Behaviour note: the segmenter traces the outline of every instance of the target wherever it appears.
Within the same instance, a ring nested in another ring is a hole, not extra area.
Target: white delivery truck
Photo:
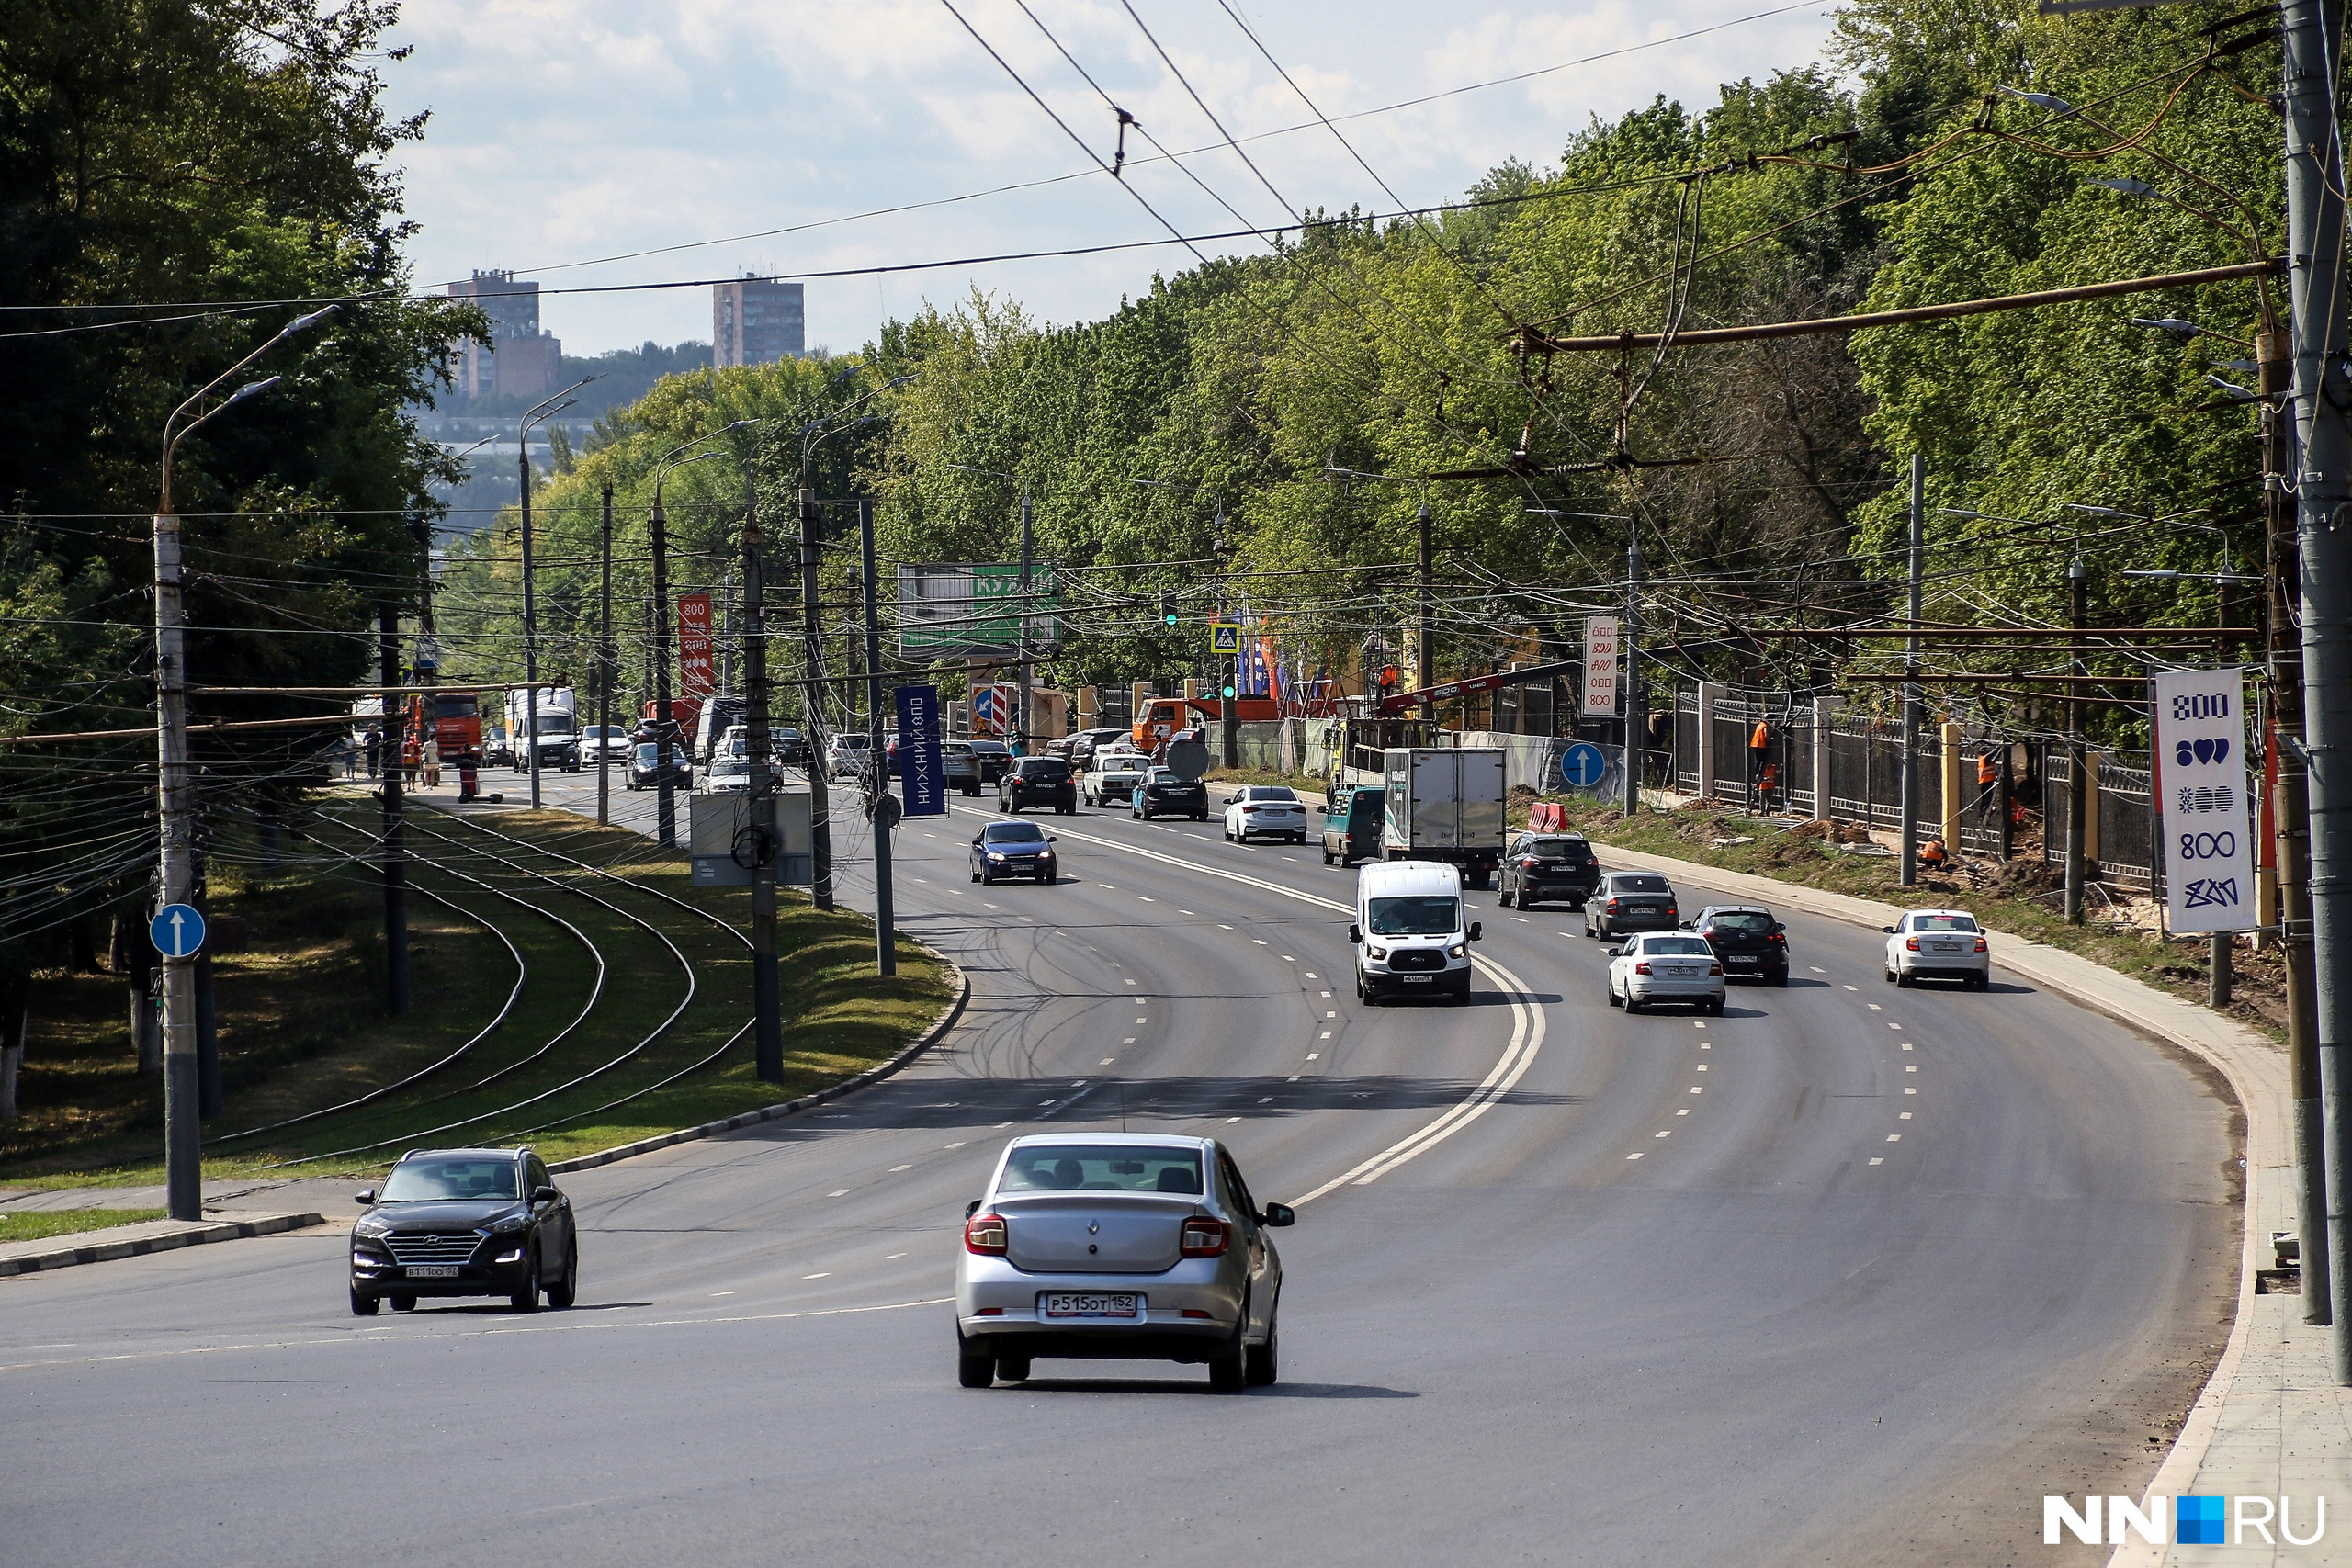
[[[541,771],[579,772],[581,764],[576,694],[571,687],[537,687],[537,738]],[[516,773],[530,772],[529,738],[532,726],[529,688],[513,688],[505,695],[506,723]]]
[[[1383,854],[1385,859],[1438,861],[1458,867],[1467,886],[1482,889],[1489,886],[1501,860],[1505,839],[1505,753],[1499,749],[1396,748],[1384,751]]]

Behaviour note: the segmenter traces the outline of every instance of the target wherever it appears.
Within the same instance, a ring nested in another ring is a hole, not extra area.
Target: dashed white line
[[[1629,1160],[1636,1160],[1644,1156],[1642,1152],[1637,1151],[1627,1155],[1626,1158]]]
[[[1679,1116],[1688,1116],[1690,1112],[1688,1108],[1677,1109],[1675,1113]]]
[[[840,1189],[828,1193],[828,1198],[836,1198],[846,1195],[854,1189]]]
[[[1669,1131],[1662,1130],[1654,1134],[1654,1138],[1664,1138],[1670,1135]]]
[[[1845,989],[1850,992],[1854,992],[1858,991],[1858,987],[1849,984],[1844,986]]]
[[[1870,1010],[1883,1010],[1881,1004],[1865,1004]]]
[[[1871,1156],[1869,1161],[1870,1166],[1876,1166],[1883,1165],[1883,1157],[1879,1156]]]
[[[1826,974],[1826,969],[1816,966],[1810,966],[1812,972],[1817,974]]]
[[[891,1173],[902,1172],[913,1168],[910,1164],[901,1164],[889,1168]]]
[[[727,1290],[709,1293],[712,1298],[730,1296],[741,1293],[740,1290]]]
[[[966,1146],[966,1141],[959,1141],[942,1146],[947,1150],[952,1150]]]
[[[1113,1065],[1116,1058],[1107,1057],[1101,1059],[1098,1065],[1104,1066]]]
[[[1532,923],[1523,917],[1516,916],[1510,916],[1510,919],[1518,923]]]
[[[1917,1069],[1916,1064],[1908,1064],[1905,1066],[1905,1072],[1916,1073]],[[1906,1045],[1905,1049],[1909,1049]]]
[[[903,1252],[899,1254],[886,1255],[885,1260],[895,1260],[906,1258],[908,1254]]]
[[[1285,954],[1280,955],[1283,961],[1287,962],[1296,962],[1295,958],[1292,955]]]
[[[1908,1111],[1905,1111],[1897,1114],[1899,1119],[1908,1120],[1913,1118],[1913,1113]]]
[[[1125,1037],[1121,1043],[1123,1044],[1132,1044],[1136,1043],[1136,1037]]]
[[[1306,1059],[1309,1061],[1318,1059],[1319,1055],[1319,1052],[1311,1052],[1306,1055]]]
[[[1900,1141],[1901,1134],[1888,1134],[1886,1141],[1891,1142]]]
[[[1195,915],[1194,911],[1180,908],[1180,914],[1190,917]]]
[[[1238,1123],[1241,1119],[1239,1116],[1226,1118],[1226,1124],[1231,1124]]]
[[[1917,1091],[1916,1088],[1912,1087],[1905,1087],[1903,1091],[1905,1095],[1916,1095]]]
[[[805,1280],[812,1280],[831,1277],[831,1271],[821,1271],[800,1277]]]

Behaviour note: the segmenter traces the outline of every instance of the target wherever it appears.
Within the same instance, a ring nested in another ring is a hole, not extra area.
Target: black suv
[[[1131,817],[1147,821],[1157,816],[1186,816],[1198,822],[1207,819],[1208,801],[1206,784],[1198,779],[1185,780],[1167,767],[1148,768],[1141,782],[1131,793]]]
[[[999,781],[1000,808],[1009,814],[1018,814],[1025,804],[1047,806],[1065,815],[1076,815],[1078,801],[1077,786],[1070,765],[1065,759],[1021,758]]]
[[[1498,905],[1530,908],[1545,900],[1563,897],[1580,908],[1594,889],[1601,874],[1589,840],[1578,835],[1522,833],[1507,850],[1498,879]]]
[[[1784,926],[1763,906],[1711,906],[1699,910],[1685,926],[1707,941],[1729,977],[1751,976],[1785,987],[1790,975],[1789,952]]]
[[[356,1199],[367,1210],[352,1229],[349,1296],[355,1315],[373,1315],[387,1298],[397,1311],[413,1311],[420,1296],[506,1296],[515,1312],[536,1312],[543,1292],[549,1305],[568,1309],[576,1298],[579,1256],[573,1212],[537,1153],[527,1148],[411,1151],[393,1166],[381,1190],[362,1190]]]

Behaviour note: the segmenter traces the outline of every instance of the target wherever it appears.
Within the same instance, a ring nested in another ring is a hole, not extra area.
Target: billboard
[[[684,593],[678,598],[679,659],[682,695],[697,698],[707,696],[714,691],[714,667],[712,636],[713,600],[708,592]]]
[[[944,778],[939,694],[935,685],[897,685],[895,694],[898,721],[898,748],[905,817],[946,817],[949,813]]]
[[[1584,674],[1581,712],[1587,717],[1613,717],[1619,713],[1618,684],[1621,654],[1618,618],[1595,616],[1585,620]]]
[[[922,563],[899,566],[899,647],[902,655],[927,659],[1000,655],[1016,657],[1021,653],[1022,572],[1018,563]],[[1030,643],[1033,653],[1059,642],[1058,585],[1051,565],[1034,562],[1030,578]]]
[[[2153,755],[2169,930],[2175,934],[2249,930],[2260,922],[2254,908],[2254,851],[2245,767],[2242,669],[2233,668],[2206,671],[2158,671],[2152,677],[2154,718]]]

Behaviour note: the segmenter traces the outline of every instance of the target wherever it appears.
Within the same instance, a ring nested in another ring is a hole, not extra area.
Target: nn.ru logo
[[[2062,1530],[2082,1544],[2125,1545],[2131,1534],[2150,1544],[2165,1544],[2168,1526],[2172,1543],[2186,1545],[2312,1545],[2320,1541],[2325,1528],[2324,1496],[2311,1498],[2312,1533],[2298,1537],[2290,1528],[2291,1498],[2254,1495],[2150,1496],[2146,1511],[2127,1496],[2086,1496],[2079,1513],[2066,1497],[2046,1495],[2043,1500],[2043,1542],[2051,1545],[2065,1544]]]

